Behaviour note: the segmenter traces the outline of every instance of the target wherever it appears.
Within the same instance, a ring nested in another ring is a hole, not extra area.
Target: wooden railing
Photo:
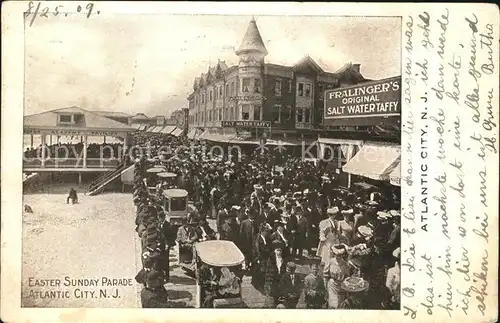
[[[31,159],[24,159],[23,164],[23,168],[84,168],[83,159],[73,158],[56,159],[52,158],[50,159],[46,159],[44,164],[42,167],[42,160],[37,158],[33,158]],[[87,158],[87,163],[86,168],[113,168],[120,164],[120,160],[116,159]]]
[[[116,168],[100,176],[96,179],[90,183],[87,189],[87,194],[89,195],[93,195],[97,193],[106,185],[112,181],[119,176],[120,176],[122,171],[127,167],[129,167],[124,163],[120,163]]]

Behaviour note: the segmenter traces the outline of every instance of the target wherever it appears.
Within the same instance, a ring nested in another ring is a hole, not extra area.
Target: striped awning
[[[176,136],[174,137],[178,137],[182,135],[183,131],[183,129],[177,127],[175,130],[174,129],[172,133],[171,131],[171,135]]]
[[[177,128],[174,126],[165,126],[161,131],[161,133],[166,134],[170,134]]]

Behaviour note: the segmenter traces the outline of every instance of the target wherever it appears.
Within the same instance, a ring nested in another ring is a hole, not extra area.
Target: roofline
[[[306,55],[295,64],[293,65],[293,69],[294,69],[299,65],[303,63],[308,61],[313,63],[313,66],[322,73],[326,72],[319,66],[317,62],[308,55]]]
[[[122,114],[122,115],[130,117],[131,115],[124,112],[118,111],[111,111],[99,110],[95,110],[97,111],[92,111],[90,112],[99,113],[115,113]]]

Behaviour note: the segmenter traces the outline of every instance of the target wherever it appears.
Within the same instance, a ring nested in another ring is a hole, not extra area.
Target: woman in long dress
[[[338,223],[341,243],[344,243],[350,246],[353,236],[354,226],[354,222],[352,218],[353,212],[352,208],[351,210],[346,210],[341,212],[343,217],[343,219]]]
[[[347,246],[342,244],[339,244],[331,246],[331,257],[324,267],[323,274],[328,295],[328,308],[333,309],[338,309],[345,296],[343,291],[341,289],[341,285],[344,280],[350,276],[350,269],[347,260]]]

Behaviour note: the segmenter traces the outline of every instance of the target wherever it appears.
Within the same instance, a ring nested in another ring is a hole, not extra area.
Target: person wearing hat
[[[335,244],[330,246],[331,257],[329,259],[326,263],[323,270],[323,275],[328,295],[328,309],[338,309],[343,300],[345,295],[341,288],[342,282],[351,275],[350,267],[347,261],[347,246],[343,244]]]
[[[401,244],[401,232],[400,217],[399,212],[395,212],[397,213],[392,213],[394,214],[392,220],[393,220],[392,227],[393,225],[392,230],[388,238],[388,242],[387,243],[389,250],[392,250],[398,248]]]
[[[350,245],[353,238],[354,232],[353,209],[349,209],[347,210],[343,210],[341,213],[343,217],[343,219],[342,220],[338,222],[338,226],[340,235],[340,241],[345,244]]]
[[[368,209],[366,205],[360,203],[355,205],[354,226],[354,231],[356,232],[360,225],[366,225],[368,222]]]
[[[141,303],[143,308],[166,308],[171,307],[168,303],[168,295],[166,290],[163,284],[163,278],[162,274],[158,271],[154,270],[150,270],[146,276],[146,287],[142,289],[141,294]]]
[[[149,272],[153,269],[154,265],[154,261],[149,255],[149,253],[145,253],[143,256],[143,267],[138,273],[135,277],[135,279],[138,283],[144,285],[142,286],[147,287],[147,284],[146,279]]]
[[[279,188],[274,188],[273,191],[273,195],[269,198],[269,202],[272,203],[274,203],[275,200],[280,198],[281,194],[281,189]]]
[[[325,265],[330,257],[330,248],[332,245],[340,243],[336,218],[339,213],[338,207],[328,208],[327,211],[328,219],[322,220],[319,224],[319,244],[318,244],[316,256],[321,257],[321,263]]]
[[[178,228],[176,240],[179,246],[179,252],[178,256],[179,258],[179,262],[184,263],[188,263],[192,261],[192,254],[191,250],[193,243],[199,240],[197,233],[193,225],[194,221],[193,218],[188,215],[189,219],[183,219],[183,224]]]
[[[263,213],[263,218],[262,220],[270,225],[273,225],[276,220],[278,219],[278,216],[277,211],[274,205],[274,204],[267,202],[264,204]]]
[[[306,308],[313,309],[322,309],[324,302],[324,297],[325,293],[324,288],[324,284],[321,277],[318,274],[318,265],[313,263],[310,267],[310,271],[308,275],[304,279],[304,294],[305,298]]]
[[[198,242],[199,241],[215,240],[215,234],[214,230],[210,227],[206,219],[200,219],[196,227],[196,233],[199,238]]]
[[[279,284],[279,290],[280,294],[279,297],[284,299],[284,304],[286,308],[291,309],[296,308],[301,292],[302,285],[298,277],[295,272],[296,270],[296,264],[292,261],[288,261],[286,267],[286,272],[281,276]]]
[[[292,252],[292,256],[295,257],[302,258],[304,249],[306,250],[308,255],[311,255],[307,238],[308,240],[310,225],[309,227],[308,217],[304,216],[304,212],[301,207],[298,207],[295,216],[297,220],[295,227],[295,233],[293,241]]]
[[[264,293],[266,297],[264,306],[267,308],[275,308],[277,303],[280,296],[279,285],[282,276],[286,271],[286,261],[283,255],[283,250],[284,246],[280,241],[276,240],[272,242],[272,250],[273,250],[266,266],[266,270],[264,288]]]
[[[262,290],[264,286],[265,275],[267,262],[270,256],[271,250],[271,244],[269,238],[270,234],[269,233],[272,229],[270,225],[266,222],[262,222],[260,225],[259,232],[258,236],[256,237],[254,253],[253,264],[252,278],[251,282],[254,287],[258,290]]]
[[[251,205],[254,209],[258,210],[258,214],[261,215],[263,210],[263,204],[262,191],[262,187],[259,183],[254,185],[254,190],[251,194],[250,197]]]
[[[256,221],[256,217],[254,212],[250,212],[249,217],[241,222],[239,230],[239,243],[238,247],[242,252],[245,257],[245,267],[248,271],[252,264],[254,243],[258,232],[258,225]]]
[[[165,247],[162,255],[163,267],[164,274],[167,282],[169,281],[170,266],[170,250],[175,246],[176,234],[175,229],[168,220],[167,221],[163,212],[160,218],[160,227],[161,235],[163,239],[163,243]]]
[[[400,246],[393,251],[393,256],[395,260],[394,266],[388,269],[387,274],[386,281],[385,285],[390,292],[391,296],[389,304],[389,308],[394,309],[399,309],[400,305],[400,286],[401,282],[400,261]]]
[[[225,219],[229,216],[228,211],[225,209],[227,208],[222,208],[218,211],[216,219],[216,224],[217,232],[221,232],[221,229],[224,222],[225,224]]]
[[[353,239],[352,242],[352,246],[364,243],[373,239],[373,229],[370,225],[369,223],[365,225],[358,227],[356,235]]]
[[[222,196],[219,184],[216,184],[212,189],[210,192],[210,214],[212,219],[216,219],[217,217],[217,211],[220,200]]]
[[[238,243],[238,233],[239,227],[237,221],[236,213],[230,211],[228,216],[225,219],[224,223],[221,228],[219,238],[221,240],[226,240],[231,241],[236,244]]]
[[[271,241],[279,241],[283,246],[283,250],[282,252],[283,258],[287,259],[290,255],[290,249],[289,236],[285,229],[286,222],[282,220],[276,220],[275,222],[275,226],[276,230],[272,233],[270,237]]]

